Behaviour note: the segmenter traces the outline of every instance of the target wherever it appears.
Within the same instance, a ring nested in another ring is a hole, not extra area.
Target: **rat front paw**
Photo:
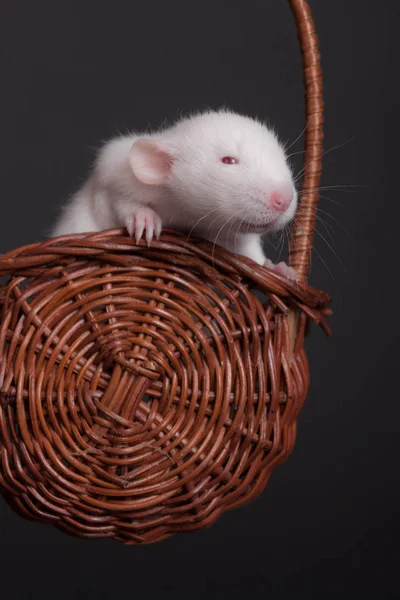
[[[149,246],[153,238],[159,239],[162,227],[162,221],[158,214],[152,209],[148,207],[141,207],[134,211],[126,221],[126,226],[130,235],[135,238],[136,243],[138,244],[144,233],[148,247]]]
[[[269,259],[265,259],[264,266],[272,270],[278,274],[288,279],[295,281],[297,280],[297,274],[294,268],[288,266],[284,261],[277,263],[279,264],[275,264]]]

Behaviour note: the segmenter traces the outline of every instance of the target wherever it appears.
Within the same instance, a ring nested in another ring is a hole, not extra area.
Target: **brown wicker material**
[[[291,452],[295,440],[296,420],[309,386],[308,366],[302,342],[310,319],[328,331],[325,318],[329,313],[327,295],[308,287],[305,282],[298,285],[231,253],[202,241],[187,241],[184,235],[167,231],[149,248],[137,244],[120,229],[100,233],[66,236],[18,249],[0,257],[0,277],[7,277],[0,298],[0,488],[7,501],[24,516],[49,523],[81,537],[110,537],[131,544],[158,541],[176,532],[190,531],[211,525],[223,511],[253,498],[263,490],[273,469]],[[312,21],[306,1],[291,0],[305,56],[308,127],[305,188],[318,186],[322,132],[320,71]],[[299,214],[300,224],[295,228],[291,259],[304,281],[307,272],[317,191],[307,195]]]

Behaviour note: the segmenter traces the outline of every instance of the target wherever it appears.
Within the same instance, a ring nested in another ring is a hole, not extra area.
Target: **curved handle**
[[[323,121],[323,87],[317,36],[310,8],[306,0],[288,0],[296,22],[303,60],[306,118],[304,171],[301,198],[295,221],[292,227],[289,255],[289,264],[294,267],[302,280],[306,280],[309,271],[316,215],[316,209],[319,196],[319,189],[322,167]]]

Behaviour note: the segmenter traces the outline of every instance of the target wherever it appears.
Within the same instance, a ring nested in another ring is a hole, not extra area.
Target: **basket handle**
[[[318,41],[310,8],[307,0],[289,0],[290,6],[294,16],[297,28],[303,60],[303,65],[305,96],[306,125],[305,136],[305,154],[301,201],[291,231],[291,239],[289,251],[289,263],[297,272],[301,280],[305,281],[308,275],[311,257],[322,167],[323,121],[323,88]]]

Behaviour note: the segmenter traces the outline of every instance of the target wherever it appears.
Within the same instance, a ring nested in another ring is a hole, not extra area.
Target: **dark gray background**
[[[320,39],[325,79],[326,113],[326,150],[340,146],[326,155],[323,186],[347,186],[324,191],[317,232],[317,253],[313,258],[311,283],[330,292],[334,297],[333,338],[327,339],[315,327],[308,342],[312,381],[309,397],[300,419],[297,445],[291,458],[277,470],[260,500],[227,514],[208,531],[173,538],[153,546],[127,548],[109,541],[80,541],[49,527],[20,519],[0,500],[0,593],[5,599],[100,598],[193,595],[224,597],[236,592],[246,598],[257,591],[267,598],[306,597],[354,598],[358,593],[380,599],[399,597],[398,569],[399,445],[399,313],[398,298],[399,156],[398,80],[400,3],[395,0],[315,0],[311,2]],[[191,109],[227,105],[236,110],[270,119],[285,140],[294,140],[304,128],[301,66],[295,30],[287,2],[275,0],[188,2],[160,0],[144,2],[24,2],[8,2],[2,11],[0,38],[1,76],[1,196],[0,251],[42,239],[54,218],[57,206],[84,178],[100,141],[119,131],[157,125]],[[294,157],[297,169],[301,169],[301,154]],[[302,139],[292,149],[302,150]]]

